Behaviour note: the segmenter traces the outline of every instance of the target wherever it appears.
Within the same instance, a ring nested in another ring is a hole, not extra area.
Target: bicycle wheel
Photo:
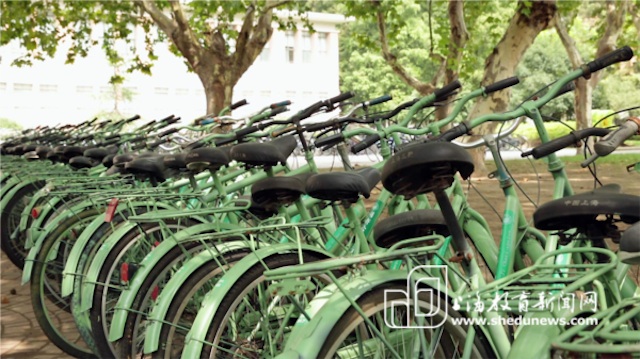
[[[19,233],[18,229],[22,213],[31,200],[31,196],[39,190],[44,184],[44,182],[36,182],[26,186],[17,191],[2,210],[0,218],[0,246],[12,263],[21,269],[24,267],[24,262],[28,252],[25,248],[25,243],[26,237],[24,233]]]
[[[122,264],[126,263],[130,266],[139,264],[147,254],[151,252],[157,242],[161,242],[166,235],[186,228],[196,223],[188,219],[178,220],[173,219],[165,221],[162,225],[158,223],[143,223],[123,237],[111,251],[100,271],[97,278],[97,282],[92,299],[93,303],[90,312],[91,329],[99,356],[104,357],[114,357],[116,353],[112,343],[108,341],[109,328],[113,314],[113,309],[125,287],[121,281],[121,272]]]
[[[76,357],[93,357],[93,343],[84,341],[75,324],[71,314],[70,301],[60,296],[60,286],[62,279],[62,273],[67,254],[81,230],[97,215],[98,210],[93,209],[84,211],[65,220],[54,230],[43,244],[36,258],[33,269],[33,274],[30,285],[31,289],[31,301],[36,318],[44,333],[56,346],[67,353]]]
[[[433,303],[431,297],[423,293],[414,299],[407,299],[401,292],[388,292],[385,300],[385,291],[392,289],[406,291],[407,282],[403,283],[390,283],[376,288],[360,297],[357,303],[374,328],[369,325],[354,307],[350,307],[336,324],[327,337],[320,352],[319,358],[387,358],[399,356],[403,358],[443,358],[448,359],[461,357],[465,348],[465,342],[470,326],[453,321],[464,316],[457,312],[444,299]],[[483,358],[494,357],[489,345],[481,331],[476,330],[474,343],[471,349],[471,358]],[[416,305],[424,313],[429,313],[433,323],[444,323],[436,328],[417,328],[414,315]],[[387,347],[374,331],[378,331],[391,346]],[[416,353],[416,348],[429,348],[431,351]],[[397,305],[391,307],[392,302]]]
[[[303,309],[312,298],[314,294],[331,281],[327,276],[320,276],[311,279],[314,283],[316,288],[313,292],[302,295],[281,297],[275,296],[267,290],[272,281],[265,281],[264,272],[269,269],[273,269],[301,263],[299,253],[285,253],[271,256],[247,271],[229,291],[221,302],[209,328],[201,356],[202,358],[273,357],[284,347],[288,330],[295,322],[301,313],[295,309],[294,298]],[[318,254],[303,253],[303,263],[313,262],[327,258]]]
[[[193,273],[188,280],[181,284],[176,295],[172,300],[162,329],[160,338],[161,348],[154,356],[173,358],[179,357],[184,344],[184,340],[203,298],[204,294],[210,290],[224,271],[231,267],[234,263],[246,255],[246,251],[235,251],[224,255],[216,261],[211,261]],[[123,337],[115,343],[116,353],[119,358],[134,358],[143,356],[146,324],[147,315],[153,302],[151,298],[159,292],[161,295],[163,286],[168,281],[167,274],[170,265],[163,265],[163,262],[176,264],[185,262],[184,249],[175,248],[170,255],[166,255],[160,263],[154,267],[153,271],[146,279],[134,301],[134,308],[128,315]],[[189,252],[196,253],[208,248],[197,242],[198,248],[192,244]]]

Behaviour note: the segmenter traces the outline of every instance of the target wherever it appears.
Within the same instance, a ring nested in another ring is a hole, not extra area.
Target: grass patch
[[[596,161],[596,165],[617,165],[625,167],[640,161],[640,154],[614,154],[600,158]],[[511,173],[529,173],[533,171],[531,161],[524,159],[517,159],[515,160],[508,160],[504,162]],[[572,168],[580,168],[580,163],[586,159],[581,155],[576,155],[574,156],[560,157],[559,159],[569,167]],[[538,160],[533,160],[533,164],[538,172],[546,172],[547,165],[545,159],[540,159]],[[494,160],[488,160],[486,163],[487,167],[490,171],[496,168]],[[584,170],[587,171],[586,167]]]

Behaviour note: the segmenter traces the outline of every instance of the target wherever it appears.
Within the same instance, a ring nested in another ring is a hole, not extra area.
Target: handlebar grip
[[[455,139],[468,133],[469,131],[467,124],[466,125],[464,122],[444,132],[439,136],[438,135],[437,140],[442,141],[451,141]]]
[[[166,125],[170,125],[178,122],[179,120],[180,122],[181,117],[175,117],[173,118],[172,118],[166,121]]]
[[[364,105],[367,106],[372,106],[386,102],[391,100],[393,98],[389,95],[384,95],[379,97],[365,102]]]
[[[236,139],[238,139],[247,135],[255,132],[259,130],[260,129],[256,126],[250,126],[252,127],[247,127],[240,129],[234,133],[236,133]]]
[[[217,148],[218,147],[231,143],[236,141],[238,139],[235,137],[228,137],[230,138],[226,138],[215,140],[214,143]]]
[[[277,108],[286,106],[291,105],[291,101],[287,100],[286,100],[284,101],[283,101],[271,104],[270,107],[271,109],[275,109]]]
[[[287,111],[290,110],[286,107],[285,107],[286,105],[278,107],[272,109],[270,113],[270,116],[274,116]]]
[[[104,137],[105,142],[106,141],[116,138],[120,137],[120,134],[114,134]]]
[[[284,128],[276,130],[275,129],[272,133],[271,131],[271,137],[277,137],[287,133],[293,131],[297,128],[295,125],[289,125]]]
[[[580,130],[574,131],[568,134],[537,146],[530,151],[522,154],[523,157],[530,155],[537,159],[547,156],[562,149],[572,145],[585,138],[591,136],[603,136],[611,132],[607,129],[601,128],[588,128]]]
[[[126,118],[124,122],[127,123],[137,120],[141,118],[140,115],[135,115],[132,117],[127,119]]]
[[[376,134],[374,135],[370,135],[368,136],[362,141],[353,146],[352,145],[351,152],[354,154],[358,153],[373,145],[379,141],[380,140],[380,136]]]
[[[157,137],[161,138],[177,132],[181,129],[175,128],[171,128],[169,129],[164,131],[156,135]]]
[[[138,137],[134,137],[129,139],[128,138],[126,142],[131,143],[135,143],[140,142],[146,140],[146,137],[144,136],[136,136]]]
[[[454,81],[448,84],[441,88],[434,91],[434,93],[436,100],[440,100],[447,97],[453,92],[458,89],[462,86],[460,82],[458,80],[454,80]]]
[[[633,56],[633,52],[629,46],[625,46],[608,53],[597,59],[582,66],[587,68],[585,76],[587,76],[591,73],[598,71],[613,64],[624,61],[630,60]]]
[[[333,104],[341,102],[349,99],[355,96],[355,95],[353,92],[349,91],[350,92],[342,93],[334,97],[327,100],[330,104]]]
[[[242,100],[230,105],[230,110],[233,110],[240,107],[245,105],[249,103],[246,101],[248,100],[244,99]]]
[[[317,148],[324,147],[331,147],[343,141],[344,139],[342,133],[337,133],[339,134],[336,134],[318,139],[315,141],[315,145]]]
[[[595,152],[600,156],[605,156],[611,153],[618,147],[626,140],[638,132],[639,126],[636,122],[632,120],[628,120],[617,129],[609,134],[600,141],[595,144],[594,147]]]
[[[575,89],[575,81],[574,83],[573,81],[568,83],[560,89],[558,93],[553,97],[556,98],[568,92],[576,90]]]
[[[157,121],[157,122],[161,122],[170,120],[174,118],[176,116],[172,114],[172,115],[169,116]]]
[[[519,77],[515,76],[494,83],[489,85],[485,87],[485,94],[488,95],[494,92],[513,86],[519,83]]]

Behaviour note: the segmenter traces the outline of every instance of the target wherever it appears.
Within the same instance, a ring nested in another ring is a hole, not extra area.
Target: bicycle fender
[[[94,235],[102,226],[105,222],[105,214],[101,214],[93,221],[87,227],[81,234],[74,244],[69,254],[69,257],[63,271],[63,276],[61,290],[61,295],[65,297],[72,294],[77,275],[82,275],[82,273],[77,273],[80,260],[85,249]],[[134,211],[139,208],[147,209],[149,203],[141,202],[135,202],[127,205],[125,208],[119,209],[116,217],[122,218],[124,211],[130,211],[133,206]],[[124,219],[120,220],[115,220],[117,226],[124,223]]]
[[[91,203],[83,202],[66,210],[50,222],[42,232],[35,242],[33,246],[30,250],[25,260],[25,264],[23,270],[22,285],[29,283],[33,268],[33,264],[44,242],[52,230],[56,229],[62,222],[72,217],[77,213],[79,213],[88,206],[86,205],[93,206]]]
[[[192,326],[185,339],[185,347],[182,353],[182,358],[192,358],[199,357],[210,325],[220,304],[229,291],[233,286],[245,272],[271,255],[278,254],[296,252],[300,249],[306,252],[313,252],[324,255],[328,258],[333,256],[317,246],[306,245],[286,244],[277,244],[261,248],[243,258],[232,267],[216,284],[213,289],[206,294]],[[406,273],[404,278],[406,282]]]
[[[18,228],[21,232],[25,232],[28,228],[27,227],[27,223],[28,219],[32,212],[32,209],[36,207],[36,206],[40,200],[48,195],[48,191],[43,188],[36,192],[29,203],[25,208],[21,216]],[[40,218],[40,216],[37,217]],[[26,242],[25,245],[26,248]]]
[[[522,325],[516,332],[514,341],[507,355],[507,359],[518,359],[527,357],[532,358],[550,358],[551,343],[558,337],[563,330],[562,326],[556,325]],[[567,310],[559,313],[541,312],[532,312],[525,316],[525,318],[540,318],[538,320],[545,318],[553,319],[554,318],[570,318],[575,314]],[[536,345],[531,345],[531,343],[536,343]]]
[[[27,249],[31,248],[44,230],[47,224],[45,224],[52,214],[52,212],[63,212],[75,204],[73,201],[66,201],[61,197],[56,196],[45,203],[40,210],[40,214],[38,217],[27,230],[27,239],[25,243],[25,248]]]
[[[155,267],[164,257],[168,253],[174,248],[183,242],[187,242],[192,236],[212,230],[210,225],[206,223],[190,227],[176,233],[172,240],[161,242],[153,251],[142,260],[136,274],[131,280],[128,288],[122,292],[114,310],[114,319],[113,317],[109,337],[109,341],[115,341],[121,338],[127,315],[127,309],[131,307],[133,302],[146,278]],[[156,300],[156,307],[164,295],[168,285],[178,273],[185,273],[182,271],[188,271],[196,262],[190,262],[202,254],[198,254],[183,264],[183,265],[172,277]],[[223,243],[217,250],[230,246],[235,242]],[[207,258],[214,258],[212,251],[204,251],[210,254]],[[200,268],[198,264],[195,269]]]
[[[79,261],[82,253],[93,234],[104,222],[105,213],[99,215],[88,225],[75,242],[70,252],[64,267],[61,288],[61,293],[62,297],[66,297],[73,292],[73,286]]]
[[[299,319],[295,324],[283,352],[283,357],[293,356],[294,352],[298,358],[317,358],[321,348],[317,343],[324,343],[331,331],[351,305],[344,295],[334,284],[328,286],[316,295],[307,308],[311,320]],[[341,286],[349,293],[351,298],[356,301],[364,294],[385,283],[399,281],[407,283],[407,271],[389,270],[385,271],[370,271]]]
[[[222,244],[216,247],[216,251],[204,251],[197,254],[192,258],[185,262],[180,268],[171,278],[163,288],[156,300],[152,312],[146,320],[156,327],[152,335],[149,327],[145,331],[145,343],[151,336],[155,336],[154,352],[158,347],[158,339],[162,325],[162,321],[165,317],[171,303],[181,286],[191,275],[195,271],[205,264],[228,251],[233,251],[245,248],[249,248],[245,242],[237,241],[222,243]],[[170,250],[168,248],[171,241],[166,241],[154,249],[153,256],[149,256],[140,264],[140,268],[134,277],[129,287],[121,295],[115,307],[114,314],[111,324],[109,335],[109,341],[115,341],[119,339],[123,336],[124,328],[128,313],[128,309],[132,307],[133,302],[138,294],[141,286],[151,270],[156,266],[149,262],[157,263]],[[165,248],[161,248],[166,243]],[[171,248],[176,247],[173,244]]]
[[[104,264],[113,247],[117,244],[119,240],[131,230],[137,227],[137,224],[129,222],[125,222],[110,235],[104,242],[97,251],[94,259],[90,265],[85,278],[82,284],[82,290],[80,312],[84,312],[91,309],[93,300],[92,300],[96,282],[103,263]]]
[[[14,190],[15,187],[21,184],[20,180],[18,180],[14,177],[10,177],[5,184],[2,185],[2,188],[0,188],[0,196],[3,200],[0,202],[1,206],[0,208],[3,208],[10,197],[9,195],[13,193],[13,194],[18,190]],[[29,183],[27,182],[28,183],[21,183],[25,185]]]
[[[80,311],[83,312],[91,309],[93,302],[92,298],[99,273],[103,264],[113,249],[121,239],[125,235],[131,230],[137,227],[137,223],[126,222],[111,234],[98,250],[94,259],[89,268],[85,279],[82,286],[83,290]],[[184,232],[192,228],[203,230],[206,226],[210,231],[213,224],[209,223],[204,223],[189,228],[179,232],[178,233]],[[216,228],[228,229],[222,223],[215,224]],[[194,233],[192,230],[186,233]],[[182,238],[188,238],[186,235]],[[148,257],[151,253],[147,255]]]

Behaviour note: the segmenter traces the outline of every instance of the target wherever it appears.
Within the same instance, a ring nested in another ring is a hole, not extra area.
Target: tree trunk
[[[524,2],[520,2],[518,8],[502,38],[486,60],[484,76],[482,81],[483,87],[514,75],[516,69],[522,57],[540,32],[546,29],[550,24],[556,12],[556,4],[555,0],[529,2],[528,7]],[[479,100],[472,109],[469,115],[469,119],[475,118],[488,113],[502,112],[508,110],[510,95],[510,89],[498,91],[487,97]],[[487,172],[484,162],[484,146],[471,151],[476,167],[476,173],[483,175]],[[477,140],[479,136],[492,132],[497,124],[493,123],[474,129],[474,135],[468,140]]]
[[[607,1],[605,6],[607,14],[605,31],[602,37],[598,40],[596,53],[595,57],[597,58],[615,49],[615,43],[622,30],[622,26],[624,22],[624,17],[628,4],[625,3],[617,5],[615,1]],[[592,126],[592,96],[593,90],[600,80],[600,72],[595,72],[589,80],[581,78],[576,81],[576,87],[574,101],[574,106],[576,117],[577,129],[584,129]],[[580,55],[575,43],[569,35],[563,20],[558,15],[555,19],[555,27],[560,38],[568,54],[571,63],[574,68],[581,66],[584,62]],[[593,138],[589,138],[587,145],[592,148],[593,142]],[[582,149],[578,149],[579,155]]]

